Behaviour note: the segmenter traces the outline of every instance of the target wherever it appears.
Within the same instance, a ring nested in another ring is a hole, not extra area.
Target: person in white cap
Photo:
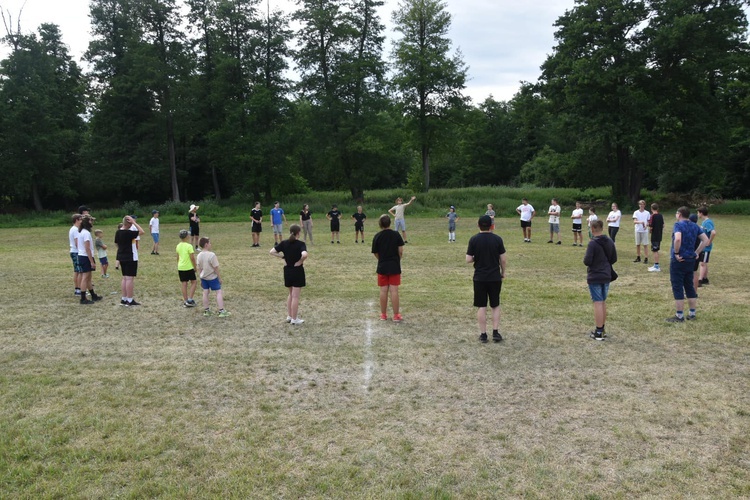
[[[199,250],[199,242],[200,232],[199,227],[200,219],[197,213],[199,206],[191,203],[189,213],[189,225],[191,236],[191,244],[196,248],[194,249]]]

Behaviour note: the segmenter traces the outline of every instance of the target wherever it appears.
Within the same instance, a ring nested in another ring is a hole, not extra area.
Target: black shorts
[[[474,307],[487,307],[488,301],[491,308],[499,307],[500,302],[500,294],[502,285],[502,281],[487,282],[481,281],[474,281]]]
[[[580,223],[573,223],[572,227],[572,231],[578,233],[580,233],[582,228],[582,224]]]
[[[651,241],[651,251],[654,252],[658,252],[660,251],[660,247],[661,241]]]
[[[251,232],[254,233],[261,233],[262,231],[262,224],[253,222],[252,225]]]
[[[199,236],[199,225],[195,224],[190,224],[190,232],[192,236]]]
[[[120,262],[120,265],[122,276],[127,277],[136,277],[138,268],[138,261],[132,261],[128,262]]]
[[[297,287],[299,288],[306,286],[304,266],[298,266],[296,267],[292,266],[284,266],[284,277],[285,287]]]
[[[364,224],[359,222],[355,222],[355,231],[363,232],[364,226]]]
[[[336,220],[332,221],[331,220],[330,228],[331,226],[331,232],[339,232],[340,230],[340,221]]]
[[[194,268],[189,270],[178,270],[178,273],[180,281],[181,282],[197,281],[195,272]]]
[[[521,227],[524,228],[531,227],[531,222],[530,220],[528,221],[521,220]]]

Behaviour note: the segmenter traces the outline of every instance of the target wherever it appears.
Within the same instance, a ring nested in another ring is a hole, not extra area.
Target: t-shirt
[[[192,261],[190,255],[194,254],[195,252],[193,245],[184,241],[182,241],[176,245],[176,252],[179,258],[178,263],[178,271],[188,271],[194,269]]]
[[[135,248],[135,241],[138,236],[138,232],[134,232],[129,229],[120,229],[116,231],[114,241],[118,247],[116,258],[121,262],[133,262],[138,260],[137,250]]]
[[[258,223],[254,222],[253,220],[253,224],[259,224],[262,219],[262,210],[253,208],[251,211],[251,219],[255,219],[255,220],[259,221]]]
[[[490,216],[493,220],[494,223],[494,220],[496,213],[494,210],[490,209],[488,209],[485,213],[485,215]]]
[[[328,218],[329,216],[332,222],[336,222],[340,219],[341,215],[340,211],[336,209],[337,210],[332,210],[328,212]]]
[[[583,209],[578,209],[578,208],[573,210],[571,215],[573,216],[572,221],[575,224],[581,224],[582,222]]]
[[[701,227],[691,221],[679,220],[673,225],[672,244],[670,252],[671,260],[676,261],[674,250],[674,242],[675,234],[679,232],[681,235],[681,244],[679,254],[685,260],[695,259],[695,250],[698,245],[698,239],[701,232]]]
[[[702,222],[701,227],[706,235],[710,240],[711,233],[715,228],[713,221],[710,219],[706,219]],[[713,244],[712,242],[711,244],[707,245],[704,250],[707,252],[711,252]]]
[[[150,230],[151,234],[160,232],[159,228],[160,222],[158,218],[154,217],[152,217],[149,222]]]
[[[199,223],[199,218],[197,214],[198,213],[189,212],[188,219],[189,217],[189,225],[192,227],[198,227]]]
[[[285,212],[282,208],[274,208],[270,210],[270,214],[272,219],[272,224],[274,225],[278,225],[283,223],[283,216]]]
[[[662,242],[663,229],[664,227],[664,219],[662,214],[658,213],[652,215],[650,219],[649,224],[651,228],[651,239],[652,243]]]
[[[302,252],[306,252],[306,245],[303,241],[287,239],[282,241],[274,247],[277,252],[282,254],[285,262],[285,267],[293,267],[295,263],[299,261],[302,256]]]
[[[473,256],[474,260],[474,281],[487,282],[492,282],[501,281],[500,258],[506,251],[502,238],[496,234],[488,232],[480,232],[472,237],[469,241],[467,251],[467,255]]]
[[[395,216],[393,217],[396,219],[404,219],[405,207],[407,206],[403,204],[399,204],[389,209],[394,212]],[[397,273],[392,273],[395,274]]]
[[[361,226],[364,222],[367,217],[365,213],[361,213],[357,212],[352,215],[352,216],[355,220],[355,225]]]
[[[301,212],[300,210],[300,216],[302,221],[306,221],[311,219],[311,212],[302,210]]]
[[[607,219],[609,228],[610,227],[620,227],[620,225],[621,215],[622,215],[620,210],[615,210],[617,211],[611,211],[608,215]]]
[[[78,253],[77,239],[78,241],[79,230],[77,226],[72,226],[69,230],[69,237],[70,253]]]
[[[107,256],[107,252],[105,248],[104,250],[104,244],[102,240],[102,239],[97,237],[94,244],[97,252],[97,257],[101,259],[102,258],[106,258]]]
[[[533,206],[529,204],[523,204],[517,207],[517,211],[520,211],[520,221],[530,221],[532,218],[534,210]]]
[[[216,268],[220,266],[216,255],[214,252],[203,250],[205,251],[200,252],[197,258],[197,263],[200,270],[200,278],[209,281],[218,278],[216,271]]]
[[[597,220],[598,220],[598,216],[595,214],[590,214],[588,218],[588,227],[591,227],[591,223]]]
[[[401,274],[399,247],[404,245],[403,239],[399,233],[389,228],[380,231],[373,237],[371,252],[378,255],[377,273],[383,275],[392,275]]]
[[[648,232],[649,223],[650,217],[650,212],[643,210],[644,211],[638,210],[633,213],[633,219],[640,224],[634,224],[635,230],[638,233],[644,233]]]
[[[78,255],[83,257],[89,256],[86,249],[85,242],[89,242],[92,252],[93,250],[93,242],[91,234],[87,229],[83,229],[79,231],[77,243],[78,249]]]
[[[559,205],[551,205],[548,210],[548,213],[557,213],[558,215],[550,215],[549,218],[548,222],[551,224],[559,224],[559,216],[561,210]]]
[[[450,212],[445,216],[448,218],[449,222],[450,225],[455,224],[455,222],[458,217],[457,213],[455,212]]]
[[[134,225],[130,227],[130,231],[132,232],[136,232],[136,238],[132,241],[132,247],[133,259],[134,261],[138,261],[138,255],[139,247],[140,235],[137,234],[138,230]]]

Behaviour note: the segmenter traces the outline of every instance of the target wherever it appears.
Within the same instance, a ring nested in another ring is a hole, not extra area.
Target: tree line
[[[43,24],[31,35],[6,22],[4,42],[12,50],[0,64],[0,208],[62,208],[83,200],[105,202],[220,199],[242,194],[262,201],[305,190],[347,190],[355,201],[368,189],[399,186],[425,191],[430,188],[529,183],[541,186],[584,187],[611,185],[615,199],[634,201],[644,188],[666,191],[700,191],[726,197],[750,196],[750,57],[745,0],[579,0],[556,21],[555,44],[535,83],[524,82],[509,102],[489,97],[476,105],[463,94],[469,71],[450,39],[451,18],[442,0],[402,0],[391,16],[396,34],[392,51],[386,51],[380,0],[299,0],[292,14],[271,10],[259,0],[91,0],[90,9],[92,39],[85,54],[86,70],[73,61],[56,24]]]

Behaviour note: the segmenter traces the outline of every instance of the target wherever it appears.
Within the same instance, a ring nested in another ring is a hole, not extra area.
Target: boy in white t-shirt
[[[597,217],[595,207],[590,207],[589,210],[589,216],[587,220],[588,222],[588,230],[589,240],[593,239],[593,234],[591,230],[591,225],[594,221],[598,220],[598,215]]]
[[[529,243],[531,242],[531,228],[532,220],[535,214],[533,206],[529,204],[527,198],[522,198],[522,204],[518,206],[516,210],[520,217],[520,222],[524,238],[524,242]]]
[[[160,230],[159,226],[160,226],[159,216],[160,214],[158,210],[152,210],[152,217],[149,222],[149,229],[153,239],[154,243],[151,255],[159,255],[158,249],[159,251]]]
[[[557,244],[561,246],[560,229],[559,225],[560,219],[561,209],[558,203],[558,200],[553,198],[551,201],[551,204],[548,210],[549,220],[548,219],[550,230],[550,238],[548,243],[553,244],[553,235],[557,235]]]
[[[648,265],[648,249],[650,244],[649,237],[649,222],[651,214],[646,208],[646,203],[643,199],[638,202],[640,208],[633,213],[633,221],[635,229],[635,241],[637,257],[633,262],[641,262],[641,246],[643,246],[644,254],[644,263]]]
[[[577,246],[582,247],[582,222],[583,210],[580,201],[576,201],[576,207],[573,211],[571,216],[572,222],[572,230],[574,238],[573,246]]]

